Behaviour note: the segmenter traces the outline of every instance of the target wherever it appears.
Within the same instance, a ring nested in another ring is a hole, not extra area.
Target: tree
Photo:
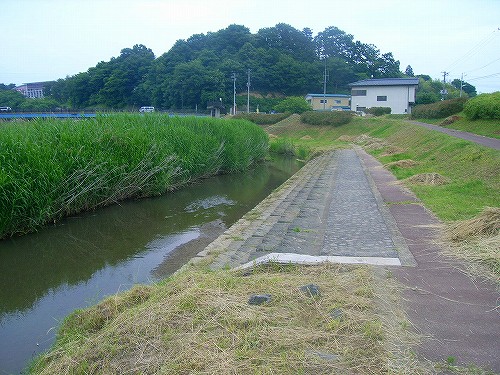
[[[464,81],[462,81],[458,79],[454,79],[451,83],[454,87],[460,90],[461,85],[462,87],[462,91],[466,93],[469,97],[473,97],[477,95],[476,88],[472,85]]]
[[[16,85],[12,83],[7,85],[6,85],[2,83],[0,83],[0,91],[5,90],[10,90],[17,86]]]
[[[285,99],[273,108],[278,112],[283,112],[281,113],[287,112],[300,114],[304,112],[312,110],[311,105],[302,97],[290,97]]]
[[[327,27],[324,31],[319,33],[314,39],[315,48],[317,56],[321,58],[328,57],[335,57],[344,59],[346,61],[351,61],[352,59],[355,44],[353,40],[353,35],[344,32],[336,27]]]
[[[287,24],[280,23],[273,27],[260,29],[256,36],[256,42],[258,47],[269,49],[276,49],[283,53],[287,54],[300,61],[313,61],[315,57],[314,45],[308,34],[300,31]]]
[[[10,89],[6,90],[0,90],[0,106],[6,106],[10,107],[14,110],[19,109],[22,104],[26,99],[22,94],[14,90]]]
[[[193,107],[197,104],[204,105],[209,98],[232,97],[233,84],[230,78],[232,72],[237,73],[236,92],[246,92],[247,70],[251,70],[251,90],[266,95],[304,95],[308,92],[322,92],[325,63],[330,77],[327,84],[327,91],[349,93],[348,83],[364,78],[401,77],[399,63],[390,52],[381,54],[376,46],[355,41],[353,36],[335,27],[329,27],[314,37],[311,29],[307,27],[300,31],[285,23],[280,23],[272,27],[262,28],[254,35],[243,25],[231,25],[219,31],[193,35],[186,40],[178,39],[171,49],[156,59],[152,51],[141,44],[122,50],[119,56],[100,62],[86,71],[56,82],[50,88],[50,97],[75,108],[98,106],[113,108],[122,108],[149,104],[159,108]]]
[[[414,77],[414,73],[412,68],[411,65],[408,65],[405,70],[405,74],[410,77]]]

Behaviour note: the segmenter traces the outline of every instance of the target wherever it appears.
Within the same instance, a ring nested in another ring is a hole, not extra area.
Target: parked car
[[[2,106],[1,108],[0,106],[0,112],[8,112],[12,111],[11,107],[6,106]]]
[[[155,108],[152,106],[142,106],[139,110],[140,113],[153,112],[155,111]]]

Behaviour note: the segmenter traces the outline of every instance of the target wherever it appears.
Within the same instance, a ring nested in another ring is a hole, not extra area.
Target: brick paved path
[[[249,265],[265,256],[278,260],[280,254],[298,254],[315,257],[334,257],[330,260],[349,263],[390,264],[412,264],[412,258],[394,223],[390,214],[382,202],[355,150],[341,150],[323,155],[306,165],[296,176],[292,187],[281,192],[274,205],[265,209],[257,223],[241,238],[230,243],[226,251],[219,255],[212,264],[213,268],[229,267],[233,268],[248,263]],[[322,261],[326,258],[316,258]]]

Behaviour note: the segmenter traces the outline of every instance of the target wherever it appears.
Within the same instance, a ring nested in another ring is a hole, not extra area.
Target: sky
[[[500,0],[236,0],[0,0],[0,83],[20,83],[54,80],[82,72],[102,61],[119,56],[121,50],[142,43],[158,56],[168,51],[178,39],[188,39],[193,34],[216,32],[232,24],[245,25],[254,34],[260,29],[286,23],[297,29],[310,28],[314,35],[330,26],[335,26],[362,42],[375,45],[381,53],[392,52],[402,71],[410,64],[415,74],[426,74],[435,79],[443,79],[443,72],[447,72],[446,82],[464,76],[464,80],[475,86],[479,94],[500,91]]]

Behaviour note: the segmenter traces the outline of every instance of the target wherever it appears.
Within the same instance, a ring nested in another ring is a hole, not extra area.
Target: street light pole
[[[464,73],[463,72],[461,76],[460,89],[460,97],[462,97],[463,85],[464,80],[463,82]]]
[[[233,72],[231,76],[231,77],[233,80],[233,115],[236,115],[236,88],[235,84],[236,80],[236,73]]]
[[[247,72],[248,76],[247,85],[247,113],[251,112],[250,111],[249,102],[250,84],[250,69],[248,69]]]

